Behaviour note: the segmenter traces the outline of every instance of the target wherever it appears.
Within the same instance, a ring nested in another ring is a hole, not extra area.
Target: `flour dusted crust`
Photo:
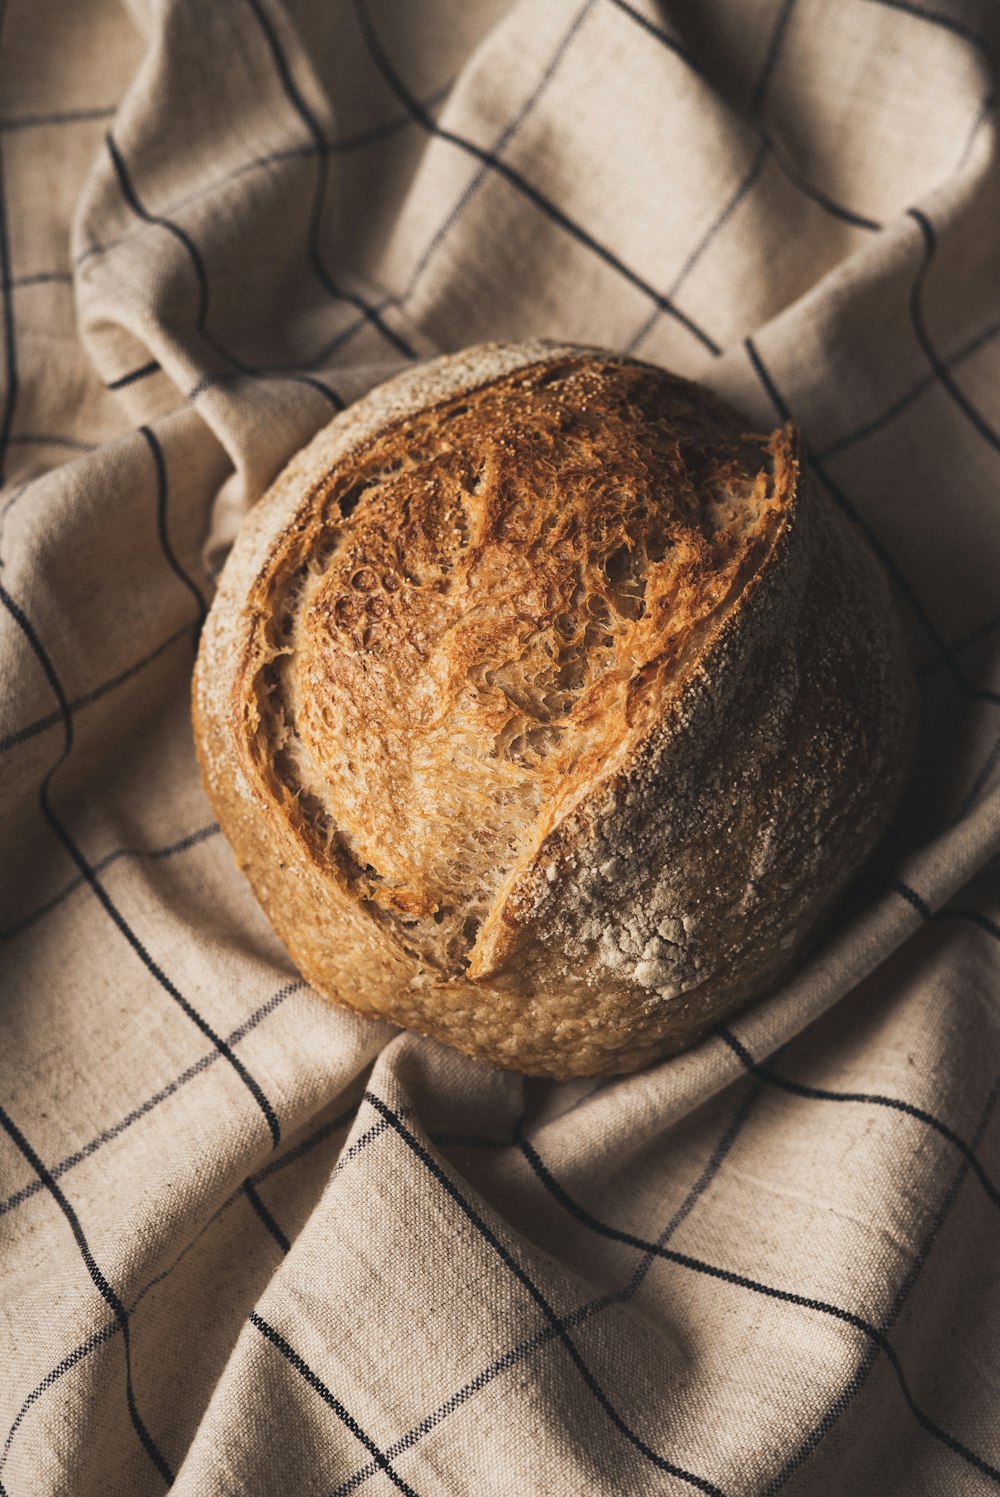
[[[551,1077],[629,1071],[691,1043],[715,1021],[776,983],[883,830],[905,773],[913,695],[910,666],[882,575],[861,541],[800,470],[793,431],[758,434],[707,392],[652,367],[587,348],[534,343],[480,346],[401,375],[338,416],[291,462],[242,527],[203,635],[194,684],[194,723],[205,785],[218,817],[269,918],[308,981],[337,1003],[411,1027],[497,1064]]]

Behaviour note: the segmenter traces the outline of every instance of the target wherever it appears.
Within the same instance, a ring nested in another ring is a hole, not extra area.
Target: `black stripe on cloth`
[[[929,337],[923,312],[923,294],[926,278],[937,249],[936,235],[929,218],[920,210],[912,206],[907,212],[919,227],[924,243],[924,261],[911,287],[910,305],[911,319],[917,339],[941,386],[981,436],[995,451],[1000,452],[1000,437],[975,406],[954,381],[944,361],[940,358]]]
[[[164,228],[184,247],[194,272],[197,285],[197,306],[195,320],[196,331],[211,348],[243,375],[263,377],[262,371],[237,358],[206,328],[209,290],[207,273],[201,253],[191,236],[171,219],[148,211],[139,198],[121,153],[112,135],[107,133],[105,140],[122,196],[129,208],[144,222]],[[315,379],[289,371],[285,377],[316,389],[335,402],[340,402],[325,386]]]
[[[18,1429],[34,1404],[68,1372],[93,1351],[117,1334],[121,1328],[116,1320],[105,1326],[79,1345],[49,1372],[24,1400],[10,1428],[0,1455],[0,1473],[6,1463],[10,1448]],[[0,1479],[0,1497],[7,1497],[7,1489]]]
[[[877,1344],[869,1344],[852,1378],[832,1401],[822,1419],[759,1497],[773,1497],[802,1466],[849,1407],[864,1385],[881,1352]],[[928,1231],[879,1328],[886,1336],[899,1317],[931,1253],[935,1243],[952,1209],[969,1168],[968,1161],[963,1158],[959,1163],[948,1190]],[[999,1077],[982,1108],[972,1140],[974,1149],[982,1141],[1000,1096]]]
[[[13,278],[10,285],[16,289],[42,284],[51,284],[55,283],[73,285],[73,276],[71,272],[49,271],[51,272],[40,272]]]
[[[594,1398],[612,1424],[651,1464],[695,1488],[718,1497],[726,1497],[721,1489],[713,1483],[670,1462],[649,1446],[624,1420],[595,1378],[565,1326],[539,1287],[511,1254],[441,1166],[388,1105],[370,1091],[365,1091],[365,1099],[388,1123],[489,1245],[543,1313]],[[665,1254],[671,1250],[664,1248],[655,1250]]]
[[[793,1095],[815,1100],[871,1106],[891,1110],[913,1118],[935,1131],[952,1145],[967,1161],[987,1197],[996,1207],[1000,1208],[1000,1192],[968,1144],[954,1129],[927,1110],[905,1100],[877,1093],[840,1091],[809,1085],[782,1075],[769,1066],[756,1061],[739,1039],[725,1025],[719,1024],[715,1031],[736,1056],[747,1071],[769,1086]]]
[[[131,1341],[128,1315],[120,1298],[98,1265],[75,1210],[36,1152],[4,1109],[0,1106],[0,1125],[41,1180],[69,1226],[92,1282],[115,1316],[122,1335],[125,1355],[126,1397],[130,1418],[134,1429],[150,1460],[168,1486],[173,1482],[173,1471],[157,1446],[140,1415],[135,1400],[132,1378]]]
[[[151,849],[119,848],[107,854],[92,865],[95,873],[99,873],[116,862],[126,857],[147,860],[163,859],[185,851],[220,833],[221,829],[217,823],[211,823],[167,846]],[[72,893],[85,885],[85,879],[79,874],[73,878],[56,894],[35,909],[0,931],[0,944],[7,942],[56,908]]]
[[[1000,941],[1000,926],[978,910],[947,905],[936,911],[914,890],[900,878],[884,879],[885,887],[893,891],[911,905],[925,922],[956,919],[969,921],[985,931],[996,939]]]
[[[13,1439],[25,1416],[35,1402],[68,1371],[120,1331],[120,1326],[115,1319],[79,1345],[56,1365],[27,1396],[10,1429],[0,1456],[0,1472],[5,1464]],[[138,1294],[127,1312],[132,1318],[143,1301],[152,1290],[169,1278],[211,1227],[238,1201],[244,1199],[244,1189],[240,1185],[206,1220],[169,1266],[151,1279]],[[356,1114],[358,1104],[354,1104],[344,1112],[320,1127],[315,1133],[263,1167],[248,1178],[253,1185],[290,1165],[337,1129],[345,1126]],[[288,992],[306,985],[300,982],[288,986]],[[246,1023],[247,1030],[253,1025],[249,1019]],[[0,1495],[4,1489],[0,1483]]]
[[[596,239],[518,171],[489,150],[437,123],[404,84],[387,57],[374,30],[365,0],[354,0],[360,26],[372,58],[388,85],[427,134],[452,144],[488,167],[579,243],[584,246],[682,326],[713,356],[720,356],[721,349],[715,340],[604,244]]]
[[[6,385],[0,422],[0,485],[5,481],[7,447],[19,390],[15,319],[13,305],[10,249],[7,216],[5,175],[2,146],[0,141],[0,292],[3,304],[4,349]],[[1,36],[5,11],[0,11],[0,34]]]
[[[947,665],[947,656],[951,658],[981,642],[1000,627],[1000,611],[949,643],[946,656],[941,653],[937,653],[917,667],[916,676],[921,678]]]
[[[157,529],[161,548],[171,569],[193,596],[198,614],[197,627],[199,632],[207,614],[207,604],[200,589],[180,563],[170,541],[167,523],[167,511],[169,492],[166,464],[161,442],[149,426],[141,425],[138,431],[145,441],[153,460],[156,476],[157,506]]]
[[[976,774],[968,791],[953,820],[953,824],[957,824],[969,814],[994,772],[1000,759],[1000,735],[998,735]]]
[[[782,0],[776,22],[773,28],[764,62],[749,107],[750,116],[755,116],[759,114],[763,106],[774,69],[784,41],[795,0]]]
[[[328,173],[328,147],[318,122],[297,87],[277,35],[259,0],[247,0],[266,42],[286,97],[313,140],[316,149],[318,172],[308,235],[308,255],[318,280],[332,298],[348,301],[357,307],[387,341],[406,358],[415,359],[415,351],[403,337],[385,323],[377,309],[355,293],[346,290],[333,281],[325,264],[321,244],[323,215]]]
[[[11,132],[50,126],[62,126],[95,121],[102,121],[114,116],[118,106],[112,105],[67,111],[59,111],[29,115],[0,117],[0,131]]]
[[[572,1217],[597,1234],[641,1251],[650,1251],[678,1266],[779,1302],[814,1311],[857,1329],[883,1353],[892,1368],[906,1404],[918,1424],[936,1439],[976,1469],[1000,1485],[1000,1471],[939,1425],[917,1404],[907,1382],[899,1356],[887,1335],[866,1318],[835,1304],[770,1285],[667,1247],[660,1247],[634,1234],[620,1230],[593,1216],[565,1191],[547,1168],[531,1144],[522,1138],[521,1145],[526,1159],[540,1181]]]
[[[915,590],[889,552],[840,487],[831,477],[828,470],[810,446],[803,439],[802,450],[811,467],[844,514],[858,529],[873,552],[894,582],[899,592],[964,693],[972,698],[1000,704],[1000,693],[976,685],[968,680],[961,668],[949,652],[947,644],[928,614]],[[779,391],[752,338],[744,339],[744,347],[750,362],[781,420],[792,420],[792,413]]]
[[[385,1450],[392,1461],[410,1449],[491,1382],[557,1338],[557,1330],[550,1321],[506,1351]],[[700,1174],[656,1241],[662,1245],[669,1239],[691,1212],[720,1169],[763,1089],[759,1085],[751,1088],[740,1103]],[[585,1322],[610,1307],[627,1303],[637,1294],[654,1259],[654,1254],[645,1254],[623,1287],[588,1301],[562,1318],[567,1330]],[[346,1497],[379,1471],[375,1463],[369,1463],[345,1479],[329,1497]],[[434,1134],[432,1140],[437,1146],[445,1135]]]
[[[322,1399],[358,1441],[365,1447],[394,1486],[409,1497],[419,1497],[415,1490],[395,1472],[389,1460],[344,1406],[280,1333],[256,1312],[252,1311],[248,1319],[256,1328],[285,1358],[304,1380]]]
[[[530,94],[488,148],[489,156],[496,156],[506,147],[541,99],[570,46],[597,0],[585,0],[584,4],[577,9]],[[489,179],[490,174],[488,165],[481,164],[451,209],[440,223],[421,253],[411,273],[404,294],[398,301],[404,305],[409,300],[434,253],[446,235],[459,220],[482,185]]]
[[[954,34],[968,42],[986,58],[987,64],[991,64],[991,54],[984,39],[963,23],[948,15],[927,9],[914,3],[910,0],[868,0],[868,3],[873,3],[908,14]]]
[[[64,726],[64,748],[59,758],[44,777],[39,792],[39,805],[52,830],[90,886],[96,898],[149,973],[195,1025],[218,1048],[252,1096],[263,1114],[275,1145],[280,1141],[281,1133],[279,1121],[272,1105],[255,1079],[232,1049],[184,996],[151,955],[116,905],[69,833],[53,810],[49,798],[49,787],[55,773],[71,752],[73,745],[73,722],[72,711],[52,662],[27,616],[0,583],[0,600],[25,636],[58,702]]]
[[[790,182],[804,195],[829,214],[852,226],[876,233],[883,227],[881,223],[836,202],[810,182],[778,146],[777,142],[756,119],[749,118],[744,121],[772,151],[775,163]],[[704,84],[715,93],[718,92],[699,64],[666,32],[626,0],[609,0],[614,6],[681,59]]]
[[[100,699],[138,674],[162,656],[166,651],[180,640],[190,636],[191,624],[189,620],[172,633],[150,652],[116,675],[69,702],[69,710],[74,713]],[[7,752],[54,726],[63,722],[63,711],[59,709],[40,718],[0,740],[0,754]]]
[[[762,141],[748,171],[683,263],[677,275],[665,292],[670,299],[676,298],[684,282],[758,180],[771,147],[766,141]],[[655,308],[622,351],[630,355],[648,335],[662,314],[659,308]]]
[[[111,381],[105,382],[105,388],[110,391],[118,390],[145,379],[161,371],[162,367],[158,361],[154,359],[141,366]]]
[[[837,455],[889,425],[923,394],[935,387],[937,374],[931,373],[922,377],[906,392],[890,405],[863,425],[853,429],[823,448],[817,450],[817,457],[825,460]],[[950,358],[942,361],[946,369],[953,370],[1000,334],[1000,319],[992,323],[965,343]]]
[[[213,1047],[163,1087],[113,1125],[105,1129],[85,1145],[50,1168],[51,1176],[57,1180],[94,1154],[107,1143],[118,1137],[223,1057],[221,1052]],[[283,986],[226,1036],[226,1044],[236,1046],[292,994],[305,988],[305,981],[298,979]],[[21,1188],[0,1203],[0,1217],[15,1209],[43,1189],[37,1180]],[[279,1166],[287,1162],[287,1156],[282,1156]]]
[[[264,1226],[284,1253],[288,1252],[291,1245],[289,1240],[260,1196],[256,1188],[248,1177],[243,1184],[243,1192],[254,1211]]]

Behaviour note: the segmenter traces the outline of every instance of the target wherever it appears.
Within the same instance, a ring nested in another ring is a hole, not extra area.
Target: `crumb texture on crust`
[[[334,420],[288,467],[249,518],[226,567],[201,645],[194,692],[195,732],[207,790],[240,864],[304,975],[329,998],[439,1037],[487,1060],[550,1076],[627,1071],[692,1041],[716,1019],[774,983],[882,831],[904,775],[911,703],[908,661],[882,575],[859,539],[799,473],[793,432],[758,434],[706,391],[651,367],[589,349],[533,344],[482,346],[400,376]]]
[[[262,664],[252,683],[272,762],[299,812],[301,831],[348,878],[353,892],[402,944],[445,977],[483,970],[475,945],[498,896],[566,808],[600,780],[653,721],[695,635],[729,606],[771,543],[790,502],[774,485],[776,439],[747,437],[728,412],[682,382],[645,367],[579,356],[523,368],[398,421],[342,461],[315,494],[306,523],[277,548],[255,584]]]

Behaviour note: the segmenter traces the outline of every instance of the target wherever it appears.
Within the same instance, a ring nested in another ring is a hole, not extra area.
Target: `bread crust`
[[[334,1002],[405,1025],[498,1064],[550,1077],[625,1072],[691,1043],[718,1018],[775,985],[883,831],[906,771],[914,698],[911,668],[883,575],[863,542],[801,471],[792,431],[757,438],[706,392],[637,362],[563,344],[484,345],[400,375],[336,418],[286,468],[240,530],[204,631],[193,687],[195,733],[206,792],[267,915],[308,981]],[[647,411],[653,446],[640,452]]]

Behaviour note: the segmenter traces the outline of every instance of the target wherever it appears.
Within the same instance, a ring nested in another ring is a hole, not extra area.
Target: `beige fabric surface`
[[[12,0],[0,36],[0,257],[4,391],[0,405],[0,884],[0,1494],[55,1494],[681,1494],[974,1494],[1000,1487],[1000,198],[994,105],[1000,14],[992,0],[474,0],[89,0]],[[481,340],[538,335],[609,344],[703,380],[765,425],[790,413],[801,423],[817,474],[887,565],[913,642],[923,700],[917,767],[895,825],[820,946],[786,985],[684,1056],[610,1083],[530,1083],[325,1005],[298,979],[234,866],[198,783],[186,705],[197,630],[238,521],[290,454],[341,406],[405,363]]]

